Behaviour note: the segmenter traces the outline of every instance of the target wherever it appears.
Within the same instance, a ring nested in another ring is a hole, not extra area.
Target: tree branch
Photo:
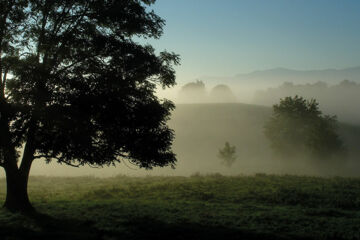
[[[6,69],[3,75],[2,81],[0,83],[1,88],[0,89],[0,95],[3,100],[5,96],[5,91],[7,78],[8,70]],[[0,74],[1,76],[1,71]]]
[[[26,142],[23,155],[20,166],[20,171],[23,171],[28,174],[29,170],[30,172],[31,165],[34,159],[34,154],[36,149],[35,142],[35,129],[36,125],[35,120],[31,119],[29,122],[29,128],[28,130]]]
[[[43,155],[38,155],[34,156],[34,159],[41,159],[39,158],[52,159],[57,160],[60,164],[64,163],[66,165],[73,167],[79,168],[82,165],[80,164],[73,164],[63,160],[59,157],[54,156],[50,155],[42,154]]]
[[[75,164],[77,165],[73,164],[69,163],[70,162],[60,161],[60,163],[64,163],[66,165],[73,167],[79,168],[81,165],[82,164]]]
[[[128,168],[132,170],[136,170],[136,171],[139,169],[132,168],[125,163],[125,161],[122,161],[123,164]],[[130,161],[129,162],[129,163],[135,166],[138,166]]]

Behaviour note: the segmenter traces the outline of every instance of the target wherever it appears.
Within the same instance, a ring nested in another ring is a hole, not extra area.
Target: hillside
[[[111,176],[119,174],[140,175],[190,175],[196,172],[207,173],[240,174],[251,174],[260,172],[273,173],[318,174],[316,170],[303,166],[298,166],[291,169],[285,167],[277,159],[273,159],[269,145],[263,134],[263,124],[269,117],[271,113],[271,108],[262,106],[234,103],[236,104],[189,104],[177,105],[169,124],[175,131],[176,136],[173,148],[178,158],[177,168],[173,170],[169,168],[161,169],[155,169],[151,171],[140,170],[128,163],[120,164],[116,167],[107,167],[99,169],[93,169],[85,167],[73,168],[66,166],[59,166],[56,162],[46,165],[42,162],[35,162],[31,174],[36,175],[84,175]],[[346,174],[358,175],[360,166],[356,163],[359,155],[358,144],[360,140],[360,128],[347,124],[341,124],[340,133],[350,151]],[[236,146],[238,159],[231,169],[221,165],[217,155],[219,148],[223,147],[226,141]],[[330,175],[343,173],[328,172]]]
[[[284,68],[276,68],[265,70],[260,70],[242,74],[238,74],[234,76],[230,77],[203,77],[199,80],[203,80],[208,83],[220,81],[221,82],[225,81],[230,84],[260,85],[267,86],[275,86],[284,82],[291,82],[299,84],[302,83],[312,83],[320,81],[330,84],[335,84],[345,79],[359,83],[360,83],[360,66],[356,67],[341,69],[334,69],[312,70],[296,70]]]
[[[238,74],[234,76],[222,77],[205,76],[200,78],[206,85],[211,87],[219,83],[226,84],[233,90],[237,98],[241,102],[254,103],[254,93],[260,90],[265,90],[269,88],[274,88],[279,86],[285,82],[291,82],[295,84],[306,84],[310,83],[323,82],[329,85],[335,85],[346,79],[360,84],[360,66],[356,67],[341,69],[333,69],[311,70],[296,70],[284,68],[276,68],[265,70],[260,70],[242,74]]]
[[[318,174],[357,174],[359,153],[358,146],[360,139],[360,128],[349,124],[340,124],[339,134],[348,148],[349,154],[349,158],[345,172],[337,172],[329,166],[330,169],[319,170],[305,164],[299,163],[292,166],[285,166],[283,162],[279,162],[278,159],[274,159],[268,142],[263,133],[263,126],[265,122],[269,117],[272,111],[270,107],[244,104],[190,104],[188,105],[178,105],[170,125],[176,130],[176,140],[174,145],[174,149],[179,158],[179,172],[194,171],[194,169],[201,172],[210,173],[220,172],[229,174],[266,172],[271,173]],[[217,157],[218,149],[224,146],[225,141],[227,141],[236,146],[238,159],[232,168],[228,169],[220,164],[220,160]],[[290,161],[292,156],[288,156]]]
[[[287,81],[299,83],[309,83],[313,82],[322,81],[331,84],[337,83],[342,80],[346,79],[351,80],[356,82],[360,82],[360,67],[351,67],[353,68],[339,69],[310,70],[297,70],[282,68],[278,68],[260,71],[255,71],[251,73],[247,74],[239,74],[234,77],[239,81],[243,81],[250,80],[263,83],[267,83],[271,82],[276,84],[281,83]]]
[[[243,104],[186,104],[178,105],[169,124],[175,129],[176,135],[176,139],[174,145],[174,149],[179,158],[179,165],[178,170],[186,172],[192,172],[197,171],[209,173],[220,172],[236,173],[243,172],[253,172],[260,171],[266,164],[268,169],[272,167],[263,161],[270,151],[268,144],[262,133],[262,126],[271,113],[271,109],[266,107]],[[237,147],[238,162],[231,170],[221,165],[217,155],[219,148],[223,147],[226,141]]]

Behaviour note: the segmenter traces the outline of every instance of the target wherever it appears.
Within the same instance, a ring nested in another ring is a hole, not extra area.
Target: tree
[[[204,82],[199,80],[194,81],[196,82],[191,82],[184,85],[180,90],[179,95],[179,99],[181,102],[192,103],[198,103],[205,102],[207,99],[207,94]]]
[[[337,133],[337,123],[336,116],[331,116],[323,115],[319,109],[318,104],[315,99],[307,100],[298,96],[293,97],[287,97],[280,100],[280,103],[273,106],[273,113],[269,121],[265,125],[264,130],[265,136],[271,141],[271,146],[276,153],[287,157],[297,153],[309,153],[311,157],[325,159],[344,152],[344,147],[342,142]]]
[[[231,146],[227,141],[223,149],[219,149],[218,157],[222,160],[222,164],[228,167],[231,167],[234,162],[235,162],[236,158],[236,148],[235,146]]]
[[[223,84],[218,84],[220,85],[216,85],[211,91],[209,95],[209,100],[214,102],[227,103],[232,103],[236,102],[236,98],[232,91],[227,85]]]
[[[72,166],[90,165],[95,166],[111,165],[127,160],[143,168],[151,169],[156,166],[175,166],[176,158],[171,149],[174,133],[166,124],[174,105],[171,101],[158,99],[155,95],[155,89],[159,84],[164,88],[173,86],[175,82],[175,73],[172,65],[180,63],[178,55],[167,52],[156,54],[154,48],[140,42],[145,38],[160,38],[165,21],[147,8],[156,0],[132,0],[124,1],[102,0],[6,0],[0,2],[0,68],[1,84],[0,107],[0,166],[5,169],[7,184],[7,194],[4,206],[13,211],[32,211],[33,207],[29,201],[27,190],[28,178],[32,162],[36,159],[43,159],[47,162],[54,161]]]

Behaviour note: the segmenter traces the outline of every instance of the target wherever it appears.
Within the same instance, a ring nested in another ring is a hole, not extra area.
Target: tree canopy
[[[209,100],[212,102],[231,103],[236,102],[236,98],[233,92],[230,88],[230,87],[224,84],[219,84],[212,88],[209,95]]]
[[[206,89],[205,84],[204,82],[200,80],[196,80],[195,82],[190,82],[181,87],[181,88],[179,92],[179,98],[180,102],[193,103],[201,103],[206,101],[207,99],[207,93]]]
[[[173,132],[166,124],[174,105],[171,101],[158,99],[155,95],[156,86],[169,87],[175,85],[175,72],[172,66],[179,63],[178,55],[165,51],[157,54],[152,46],[142,43],[145,38],[160,38],[165,21],[148,8],[156,0],[134,0],[124,1],[102,0],[7,0],[0,3],[0,133],[0,165],[6,170],[8,182],[8,197],[22,191],[16,185],[26,186],[28,174],[33,160],[39,158],[75,166],[86,165],[100,166],[113,164],[126,159],[141,167],[150,168],[157,166],[175,166],[176,158],[170,147],[174,137]],[[24,151],[21,160],[19,152],[23,147]],[[28,197],[18,195],[19,199]],[[9,206],[10,199],[4,205]]]
[[[265,135],[271,141],[271,146],[275,152],[288,157],[297,153],[309,153],[312,157],[319,158],[328,158],[344,152],[344,145],[337,133],[337,121],[335,116],[322,115],[322,113],[319,109],[318,104],[315,99],[307,100],[302,97],[296,96],[294,97],[286,97],[280,100],[280,103],[273,106],[273,113],[269,121],[265,124],[264,131]]]

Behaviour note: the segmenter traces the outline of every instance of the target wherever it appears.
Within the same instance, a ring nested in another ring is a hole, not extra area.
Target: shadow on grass
[[[45,214],[38,213],[34,213],[24,215],[31,223],[27,223],[26,227],[19,224],[11,227],[6,227],[0,226],[0,239],[3,240],[9,239],[14,240],[24,240],[22,239],[31,240],[46,240],[44,239],[58,240],[62,239],[67,240],[85,240],[102,239],[99,231],[95,228],[91,227],[91,223],[86,222],[73,219],[57,219]]]
[[[278,239],[282,240],[289,239],[312,239],[308,238],[267,233],[261,233],[231,229],[224,227],[204,226],[200,224],[189,223],[177,224],[170,224],[148,217],[136,218],[132,218],[125,221],[121,231],[114,230],[108,231],[101,230],[94,227],[96,219],[92,222],[73,219],[56,219],[48,215],[35,213],[29,216],[34,222],[38,226],[38,230],[31,230],[22,226],[10,228],[0,227],[0,239],[9,240],[21,239],[32,240],[52,239],[56,240],[60,239],[73,240],[111,240],[122,239],[120,240],[133,239],[139,240],[144,239],[164,239],[179,240],[184,239],[188,240],[192,239],[203,240],[215,240],[225,239],[229,240],[238,239],[250,240],[259,239],[267,240]]]

